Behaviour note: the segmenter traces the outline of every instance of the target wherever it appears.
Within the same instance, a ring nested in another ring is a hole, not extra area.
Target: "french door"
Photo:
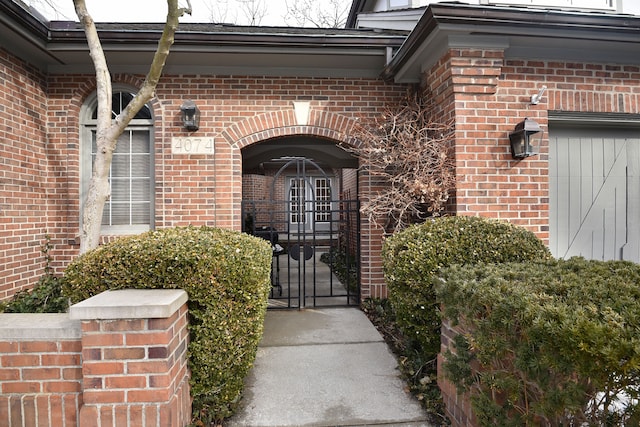
[[[304,231],[321,231],[328,230],[332,217],[332,178],[324,176],[309,176],[305,177],[287,177],[288,187],[289,217],[290,229]]]

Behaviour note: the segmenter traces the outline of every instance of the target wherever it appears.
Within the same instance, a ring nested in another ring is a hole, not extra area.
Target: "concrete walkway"
[[[356,308],[329,308],[298,311],[267,311],[264,337],[259,347],[255,364],[247,380],[241,410],[226,424],[230,426],[351,426],[375,425],[430,426],[419,403],[405,391],[397,369],[397,361],[378,332],[363,312]]]

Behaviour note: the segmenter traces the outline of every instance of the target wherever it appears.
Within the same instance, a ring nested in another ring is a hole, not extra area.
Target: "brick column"
[[[130,427],[185,426],[189,424],[191,417],[187,361],[188,332],[187,327],[187,294],[180,290],[121,290],[105,292],[71,307],[70,318],[81,320],[82,335],[83,381],[82,399],[84,404],[80,410],[79,425],[86,427]]]

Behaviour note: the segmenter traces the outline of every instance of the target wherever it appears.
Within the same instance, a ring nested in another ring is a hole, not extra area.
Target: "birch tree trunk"
[[[102,217],[105,203],[110,198],[110,185],[108,181],[108,175],[117,140],[126,127],[144,105],[153,97],[177,30],[179,18],[185,13],[191,14],[190,0],[187,0],[187,8],[180,8],[177,0],[167,0],[168,11],[165,26],[147,76],[137,94],[120,114],[112,121],[112,82],[106,59],[95,24],[87,9],[85,0],[73,0],[77,16],[84,29],[88,44],[90,56],[93,62],[96,75],[96,88],[98,101],[96,138],[97,150],[87,196],[83,206],[81,231],[80,254],[99,246]]]

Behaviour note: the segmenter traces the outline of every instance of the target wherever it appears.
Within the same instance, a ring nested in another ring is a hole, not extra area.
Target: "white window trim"
[[[91,130],[96,128],[97,120],[92,119],[91,116],[97,105],[97,95],[95,92],[85,100],[80,112],[80,139],[79,150],[80,154],[79,177],[79,189],[80,201],[79,224],[83,223],[82,213],[92,172],[91,153]],[[145,119],[133,119],[125,130],[140,130],[144,129],[149,131],[151,161],[150,170],[151,189],[150,198],[150,224],[130,225],[101,226],[101,235],[128,235],[139,234],[150,230],[155,227],[154,221],[155,215],[155,197],[153,189],[155,188],[154,147],[154,118],[149,120]],[[127,92],[134,93],[138,90],[122,86],[113,86],[113,93],[122,92]],[[153,113],[151,107],[147,104],[152,115]]]

